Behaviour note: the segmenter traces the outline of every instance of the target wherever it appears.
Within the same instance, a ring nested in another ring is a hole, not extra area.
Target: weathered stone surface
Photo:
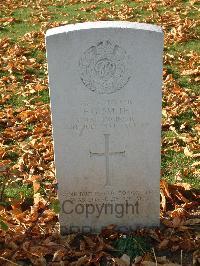
[[[56,169],[58,183],[58,193],[61,204],[60,222],[62,233],[73,231],[99,231],[102,227],[112,223],[130,228],[138,226],[151,226],[159,224],[159,194],[160,160],[161,90],[162,66],[163,34],[161,28],[153,25],[125,22],[96,22],[64,26],[48,30],[46,37],[49,79]]]

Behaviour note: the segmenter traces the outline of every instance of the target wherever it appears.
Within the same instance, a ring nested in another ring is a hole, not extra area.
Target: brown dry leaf
[[[182,266],[180,264],[172,263],[160,264],[156,262],[147,261],[143,261],[141,264],[141,266],[145,265],[144,266],[146,265],[147,266]]]
[[[157,262],[161,264],[168,263],[169,262],[166,257],[167,256],[157,257],[156,255]]]
[[[16,19],[12,17],[10,18],[0,18],[0,22],[11,22],[16,21]]]
[[[174,195],[181,201],[185,203],[189,203],[190,201],[184,197],[182,193],[181,192],[177,190],[178,191],[174,191]]]
[[[186,190],[190,190],[192,188],[190,184],[188,183],[182,183],[184,182],[180,183],[177,182],[176,185],[182,187]]]
[[[55,261],[60,262],[63,258],[66,252],[64,249],[59,249],[61,250],[58,250],[54,253],[52,261],[55,262]]]
[[[130,258],[127,254],[123,254],[120,259],[124,264],[125,265],[130,265]]]
[[[141,262],[142,258],[142,256],[136,256],[134,259],[134,264],[137,264]]]
[[[181,181],[182,179],[182,175],[181,171],[178,171],[175,175],[175,180],[177,181]]]
[[[41,91],[46,89],[46,86],[39,84],[35,84],[37,85],[33,88],[37,91]]]
[[[163,239],[158,246],[158,249],[163,250],[161,249],[166,249],[167,245],[168,247],[169,241],[168,239]]]
[[[46,223],[55,219],[57,216],[53,210],[48,209],[43,212],[43,217],[42,215],[44,223]]]
[[[176,228],[184,224],[184,221],[179,217],[174,217],[172,221],[172,227]]]
[[[125,266],[129,266],[131,264],[127,262],[120,258],[114,258],[114,262],[117,263],[115,265]]]
[[[3,160],[5,161],[1,161],[0,164],[0,172],[2,172],[6,171],[6,170],[9,166],[11,162],[11,160]]]
[[[87,7],[81,7],[79,10],[87,12],[93,10],[97,8],[97,5],[91,5]]]
[[[188,212],[184,209],[186,208],[180,207],[176,207],[173,211],[169,212],[170,217],[174,218],[177,217],[181,218],[182,216],[182,218],[187,217],[189,216]],[[171,225],[170,227],[172,227]]]
[[[84,239],[87,244],[89,247],[90,248],[92,249],[93,248],[97,245],[96,244],[90,237],[84,236]]]
[[[33,181],[33,190],[35,195],[39,190],[40,188],[40,183],[37,181]]]
[[[82,266],[86,265],[86,262],[87,264],[89,260],[87,256],[84,256],[80,258],[75,262],[70,264],[72,266]]]
[[[195,219],[190,219],[184,222],[185,225],[200,225],[200,218],[193,218]]]
[[[42,266],[46,266],[47,264],[46,259],[43,257],[29,257],[29,258],[33,264],[34,265]]]
[[[192,157],[193,155],[194,154],[190,151],[189,150],[187,146],[184,148],[184,154],[188,157]]]
[[[200,251],[198,250],[196,250],[193,254],[193,264],[194,266],[198,266],[200,263]]]
[[[167,182],[165,180],[161,179],[160,184],[161,189],[163,192],[166,198],[167,198],[172,201],[173,201],[173,200],[170,195],[169,188]]]
[[[46,205],[47,207],[47,201],[42,197],[40,193],[35,193],[34,196],[34,202],[35,206],[38,206],[43,209]]]

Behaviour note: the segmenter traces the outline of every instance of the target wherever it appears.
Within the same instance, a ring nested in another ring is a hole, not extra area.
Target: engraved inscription
[[[74,115],[71,120],[67,125],[68,129],[72,130],[78,134],[83,135],[84,133],[89,131],[102,129],[108,130],[114,128],[128,128],[135,127],[134,104],[132,100],[126,99],[115,100],[109,99],[110,100],[105,100],[103,106],[101,102],[96,101],[95,104],[91,104],[84,102],[80,104],[80,115],[78,116]]]
[[[95,45],[86,50],[83,54],[79,62],[80,74],[81,79],[84,85],[90,90],[99,94],[110,94],[115,92],[121,89],[126,85],[130,78],[128,69],[127,56],[125,50],[120,47],[120,46],[109,40],[99,42]]]
[[[93,217],[99,219],[110,216],[115,219],[115,218],[120,219],[123,217],[129,217],[129,219],[134,219],[138,222],[138,219],[145,219],[148,208],[148,204],[147,204],[155,193],[155,190],[147,190],[145,189],[141,191],[137,190],[118,189],[114,189],[110,187],[108,189],[101,191],[95,189],[92,191],[65,191],[65,194],[63,194],[63,199],[61,207],[61,212],[69,217],[73,215],[77,215],[85,218],[83,219],[87,222],[83,225],[71,223],[71,226],[68,222],[63,226],[61,230],[66,233],[80,232],[84,232],[86,233],[98,230],[99,232],[104,226],[104,224],[99,226],[98,224],[92,225],[88,222]],[[121,231],[130,231],[135,229],[135,225],[126,225],[120,224],[117,228],[117,230]]]
[[[121,155],[125,156],[125,151],[115,152],[110,152],[109,147],[109,138],[110,134],[104,134],[105,140],[105,149],[104,153],[98,153],[90,152],[90,156],[104,156],[105,158],[106,177],[106,181],[105,186],[110,186],[111,184],[110,176],[109,165],[109,157],[112,155]]]

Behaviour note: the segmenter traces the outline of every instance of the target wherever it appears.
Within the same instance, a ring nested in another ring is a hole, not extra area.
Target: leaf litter
[[[199,93],[191,88],[199,84],[200,68],[199,69],[200,53],[193,46],[189,49],[181,48],[177,53],[176,49],[199,39],[199,31],[200,21],[197,17],[190,15],[199,11],[198,1],[176,1],[166,0],[140,1],[122,1],[121,6],[112,0],[104,1],[73,0],[67,1],[44,1],[4,0],[0,5],[2,12],[0,20],[0,29],[5,32],[23,23],[23,19],[16,18],[15,13],[21,9],[30,9],[30,15],[25,22],[39,26],[39,30],[32,30],[19,36],[17,41],[3,34],[0,40],[0,88],[1,92],[0,103],[0,157],[0,190],[0,261],[1,265],[131,265],[193,265],[198,265],[200,261],[200,233],[200,194],[198,189],[194,189],[184,178],[189,179],[191,175],[198,180],[200,176],[199,154],[200,150],[200,102]],[[110,225],[97,235],[72,234],[60,237],[58,229],[58,220],[57,187],[54,170],[50,110],[48,99],[48,86],[44,36],[47,29],[71,22],[79,22],[87,20],[125,20],[151,23],[155,23],[162,26],[165,34],[165,43],[163,81],[163,113],[162,129],[165,134],[162,139],[162,156],[173,150],[190,159],[189,164],[175,174],[176,183],[172,184],[163,179],[161,181],[160,198],[161,210],[160,214],[161,226],[157,228],[140,228],[134,231],[125,233],[118,232],[115,225]],[[76,13],[71,15],[67,12],[56,10],[65,20],[54,21],[54,12],[47,8],[50,6],[57,8],[75,6]],[[9,194],[7,188],[17,188],[25,185],[31,189],[28,197],[24,192],[19,190],[16,198]],[[146,238],[150,248],[134,254]],[[181,120],[185,115],[189,115],[189,119]],[[130,249],[124,249],[126,244]]]

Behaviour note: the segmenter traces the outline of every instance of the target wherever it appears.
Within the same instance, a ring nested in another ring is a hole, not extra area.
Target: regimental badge
[[[110,94],[122,89],[128,82],[130,78],[130,75],[128,70],[127,55],[125,50],[120,47],[120,46],[109,40],[101,41],[96,44],[97,45],[92,46],[84,52],[79,62],[80,73],[80,77],[83,83],[87,88],[93,92],[100,94]]]

